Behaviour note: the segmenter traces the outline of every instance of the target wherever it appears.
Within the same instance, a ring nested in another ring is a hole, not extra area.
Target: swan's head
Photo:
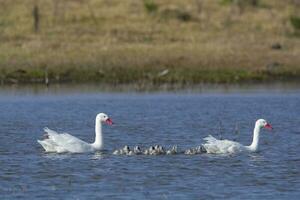
[[[113,124],[113,120],[112,122],[111,118],[109,118],[107,114],[103,113],[99,113],[96,118],[96,120],[99,120],[100,122],[104,122],[108,124],[108,125],[112,125]]]
[[[256,125],[260,127],[261,128],[272,129],[271,123],[270,125],[265,119],[260,119],[256,121]]]

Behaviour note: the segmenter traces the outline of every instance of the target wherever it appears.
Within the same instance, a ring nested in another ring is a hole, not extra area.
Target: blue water
[[[234,199],[300,199],[300,94],[298,90],[287,92],[261,91],[259,92],[247,92],[169,93],[111,93],[91,92],[83,93],[75,92],[66,94],[46,92],[38,93],[33,92],[19,93],[0,93],[0,195],[1,199],[135,199],[215,199],[219,198]],[[265,118],[275,127],[272,132],[264,130],[261,136],[260,152],[234,155],[201,155],[121,156],[111,155],[112,151],[125,145],[139,145],[143,147],[158,144],[168,147],[176,145],[183,150],[190,147],[195,147],[203,142],[202,138],[210,134],[218,137],[235,140],[247,145],[251,142],[254,124],[257,118]],[[94,118],[98,112],[106,112],[114,121],[116,125],[104,127],[105,151],[85,154],[46,154],[36,141],[42,138],[44,126],[55,130],[68,132],[88,142],[92,142],[94,138]]]

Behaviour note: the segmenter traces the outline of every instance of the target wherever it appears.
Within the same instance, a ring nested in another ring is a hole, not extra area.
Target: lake
[[[300,199],[300,90],[296,88],[291,89],[262,87],[258,89],[230,89],[169,92],[161,91],[155,92],[105,91],[76,89],[72,90],[58,89],[1,89],[0,94],[0,167],[0,199],[168,199]],[[161,155],[157,156],[143,155],[124,156],[120,155],[112,155],[112,151],[125,145],[147,147],[151,145],[160,144],[167,148],[176,145],[182,150],[200,145],[204,137],[210,134],[216,137],[234,140],[246,145],[250,145],[255,121],[262,117],[272,124],[274,131],[262,130],[259,152],[230,155],[212,155],[208,154],[188,155]],[[104,135],[105,151],[93,153],[77,154],[64,154],[46,153],[35,140],[42,139],[44,126],[62,132],[67,132],[89,142],[94,141],[94,125],[95,115],[100,112],[106,112],[116,123],[112,126],[104,126]]]

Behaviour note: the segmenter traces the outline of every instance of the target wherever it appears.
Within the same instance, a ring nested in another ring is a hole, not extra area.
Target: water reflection
[[[259,167],[267,163],[269,161],[264,157],[266,156],[261,155],[258,153],[252,153],[248,155],[249,160],[247,160],[248,165],[251,167]]]
[[[94,160],[100,160],[104,158],[104,154],[106,153],[99,151],[98,151],[93,154],[92,155],[91,159]]]
[[[74,155],[70,153],[64,153],[60,154],[56,153],[42,153],[42,157],[50,160],[60,160],[69,159],[73,157]]]

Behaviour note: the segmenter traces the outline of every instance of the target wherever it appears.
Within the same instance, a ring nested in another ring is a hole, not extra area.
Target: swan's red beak
[[[113,123],[113,121],[109,118],[105,121],[108,125],[112,125]]]
[[[273,129],[271,125],[268,123],[264,126],[264,128],[272,130]]]

